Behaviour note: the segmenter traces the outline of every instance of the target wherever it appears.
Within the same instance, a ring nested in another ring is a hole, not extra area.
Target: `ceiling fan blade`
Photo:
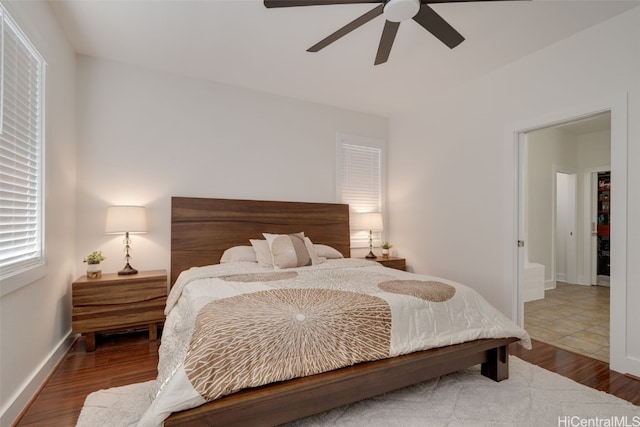
[[[423,4],[431,3],[432,4],[445,3],[466,2],[476,2],[497,1],[515,1],[513,0],[421,0],[420,2]],[[530,0],[520,0],[523,1],[532,1]]]
[[[383,6],[382,4],[354,20],[306,50],[309,52],[317,52],[337,40],[383,13]]]
[[[382,35],[380,41],[374,65],[378,65],[387,62],[394,41],[400,24],[400,22],[393,22],[386,20]]]
[[[383,3],[384,0],[264,0],[265,7],[270,8],[292,7],[303,6],[325,5],[340,4]]]
[[[426,4],[422,3],[419,11],[413,18],[413,19],[437,38],[450,48],[452,49],[466,39],[430,7]]]

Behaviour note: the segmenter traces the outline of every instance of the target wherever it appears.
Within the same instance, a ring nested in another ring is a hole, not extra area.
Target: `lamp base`
[[[130,266],[131,265],[127,262],[124,268],[116,273],[119,275],[126,275],[137,274],[138,272],[137,270]]]
[[[369,254],[366,255],[365,258],[370,259],[377,259],[377,256],[371,251],[370,250]]]

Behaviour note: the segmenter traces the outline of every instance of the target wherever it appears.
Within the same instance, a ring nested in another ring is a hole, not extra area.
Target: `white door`
[[[577,276],[577,235],[576,231],[577,221],[577,178],[576,173],[556,172],[556,219],[555,254],[556,280],[563,281],[574,284],[578,283]]]

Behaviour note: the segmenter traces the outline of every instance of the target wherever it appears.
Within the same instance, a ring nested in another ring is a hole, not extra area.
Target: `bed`
[[[494,338],[481,338],[371,361],[365,361],[319,373],[242,389],[207,402],[198,402],[197,407],[173,412],[164,422],[165,426],[199,425],[216,426],[278,425],[430,379],[451,372],[479,364],[483,375],[496,381],[508,378],[508,345],[521,339],[528,346],[528,334],[517,327],[515,332]],[[303,231],[305,236],[316,245],[325,245],[336,250],[347,259],[350,255],[349,220],[348,206],[341,204],[214,199],[174,197],[172,201],[171,226],[171,284],[173,293],[186,282],[184,278],[193,275],[195,284],[201,272],[222,270],[214,280],[228,280],[225,264],[216,265],[227,249],[248,244],[249,239],[264,239],[263,232],[277,235],[294,234]],[[334,261],[345,264],[344,271],[362,268],[371,274],[384,275],[391,274],[400,279],[413,278],[411,273],[392,271],[369,261],[360,261],[371,265],[353,265],[353,260]],[[296,275],[319,274],[312,269],[308,271],[304,268],[294,269]],[[173,339],[167,334],[167,323],[163,335],[163,345]],[[325,266],[319,265],[318,269],[333,271],[334,265]],[[168,307],[179,302],[168,302]],[[183,277],[179,274],[190,269]],[[274,270],[281,274],[287,270]],[[159,370],[168,371],[166,365]]]

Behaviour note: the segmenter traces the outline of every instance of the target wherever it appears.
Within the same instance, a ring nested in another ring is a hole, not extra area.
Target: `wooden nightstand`
[[[95,336],[96,332],[102,332],[124,330],[135,327],[148,326],[149,330],[149,341],[157,340],[157,324],[165,321],[164,311],[167,295],[167,274],[165,270],[139,272],[132,275],[119,275],[115,273],[104,274],[98,279],[88,279],[85,275],[72,283],[72,328],[74,333],[83,333],[86,337],[86,351],[95,351],[96,341]]]
[[[393,257],[389,256],[389,257],[378,256],[377,258],[372,260],[377,262],[381,264],[386,267],[392,268],[405,271],[406,269],[406,259],[404,258]]]

